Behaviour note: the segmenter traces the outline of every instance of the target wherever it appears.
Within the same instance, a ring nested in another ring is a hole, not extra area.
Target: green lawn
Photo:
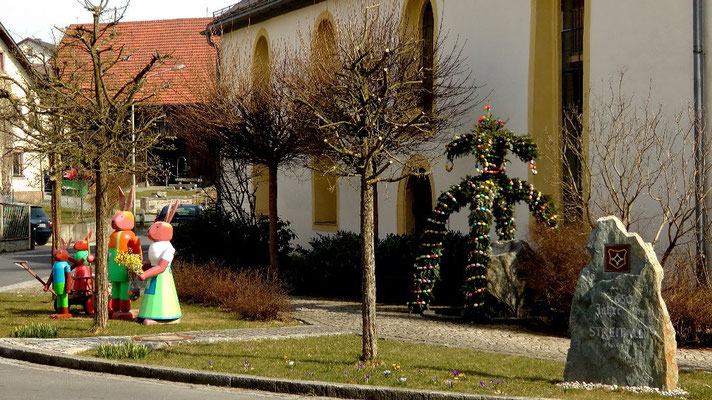
[[[93,211],[89,210],[85,210],[81,211],[77,209],[63,208],[61,210],[61,215],[62,223],[71,224],[75,223],[84,222],[94,221],[94,215]],[[51,218],[52,215],[51,210],[51,206],[45,203],[42,207],[47,215]]]
[[[72,318],[64,320],[54,320],[47,317],[54,311],[50,293],[35,294],[31,293],[21,294],[0,293],[0,337],[9,337],[15,326],[41,322],[59,326],[59,337],[73,337],[92,336],[90,329],[93,324],[93,317],[85,315],[79,306],[71,307],[74,314]],[[300,323],[294,320],[263,322],[240,320],[236,319],[233,314],[218,309],[189,304],[180,304],[184,315],[180,324],[145,326],[130,321],[110,320],[108,326],[107,331],[100,334],[115,336],[149,334],[195,330],[209,330],[288,326]],[[133,303],[133,308],[137,310],[140,306],[140,300]]]
[[[663,397],[651,394],[643,395],[620,391],[613,393],[602,391],[562,390],[555,385],[562,380],[564,363],[485,353],[476,351],[383,340],[379,341],[379,349],[382,365],[374,368],[357,365],[361,347],[360,337],[353,335],[331,337],[175,346],[151,352],[145,359],[130,362],[272,377],[421,389],[521,396],[534,396],[573,399],[650,399]],[[681,374],[681,386],[690,393],[690,399],[712,399],[712,374]],[[96,351],[84,353],[96,357]],[[458,370],[462,375],[454,377]],[[389,376],[383,373],[390,370]]]
[[[196,191],[182,190],[176,190],[170,189],[162,190],[145,190],[137,191],[135,195],[137,199],[150,197],[154,197],[153,195],[157,192],[165,192],[168,198],[169,197],[191,196],[200,193]]]

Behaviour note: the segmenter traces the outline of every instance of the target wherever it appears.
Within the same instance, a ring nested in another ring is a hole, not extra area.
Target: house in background
[[[18,149],[18,144],[22,136],[21,132],[5,123],[0,123],[0,193],[4,202],[20,202],[37,203],[43,199],[42,159],[39,155],[31,153],[25,153]],[[20,82],[31,82],[33,65],[26,57],[20,48],[0,22],[0,74],[6,74]],[[17,88],[13,90],[16,95],[22,95],[22,91]]]
[[[569,203],[562,189],[563,172],[562,127],[566,110],[586,115],[592,96],[605,94],[609,82],[625,70],[623,97],[633,97],[639,105],[648,99],[654,104],[662,104],[667,119],[695,102],[697,87],[703,87],[702,98],[711,99],[712,85],[697,86],[698,81],[712,78],[710,70],[697,75],[693,66],[693,15],[712,22],[712,7],[705,8],[699,16],[692,3],[655,0],[644,2],[622,2],[614,0],[517,0],[496,2],[481,0],[382,0],[381,4],[402,10],[402,20],[427,42],[425,48],[432,48],[439,39],[446,50],[460,44],[468,65],[496,115],[509,121],[507,127],[516,133],[531,133],[543,151],[537,176],[531,175],[524,164],[515,162],[507,169],[511,175],[530,180],[545,193],[553,195],[559,205]],[[362,4],[362,0],[246,0],[219,11],[206,30],[220,36],[224,48],[234,48],[253,63],[269,60],[280,46],[297,44],[297,31],[308,37],[333,34],[333,26],[346,11]],[[343,178],[327,185],[323,176],[307,170],[297,173],[282,172],[279,177],[280,194],[278,207],[282,218],[289,220],[302,244],[319,233],[339,230],[359,231],[359,199],[357,186]],[[379,235],[410,233],[419,219],[418,210],[432,208],[437,195],[472,171],[468,162],[456,163],[454,171],[447,173],[443,167],[444,160],[430,163],[423,156],[415,155],[409,167],[433,172],[423,183],[414,177],[395,184],[379,184]],[[519,238],[527,235],[530,221],[524,206],[516,210]],[[460,128],[442,135],[469,131],[482,110],[477,109],[459,123]],[[449,229],[467,231],[467,218],[463,215],[451,218]],[[267,191],[257,183],[258,204],[265,203]],[[712,31],[705,30],[700,33],[703,42],[712,43]],[[587,132],[573,130],[573,134],[586,136]],[[448,36],[439,38],[439,32]]]
[[[26,38],[18,42],[18,46],[31,64],[41,71],[46,63],[47,64],[54,54],[56,47],[54,44],[46,42],[36,38]]]
[[[165,63],[147,76],[145,87],[149,90],[156,89],[156,95],[144,102],[135,106],[136,118],[140,118],[141,106],[161,106],[167,117],[157,125],[156,129],[171,134],[171,118],[177,107],[196,101],[196,92],[215,69],[215,49],[211,47],[201,33],[212,18],[183,18],[181,19],[119,22],[115,27],[117,35],[106,44],[117,50],[122,49],[122,58],[111,70],[111,76],[121,79],[136,75],[148,62],[156,52],[171,56]],[[179,136],[170,143],[174,149],[166,150],[156,150],[150,155],[137,155],[137,157],[157,156],[161,159],[166,173],[170,173],[170,182],[177,177],[186,178],[200,178],[207,184],[213,181],[216,173],[217,158],[204,154]],[[87,57],[84,53],[76,52],[75,57]],[[72,25],[66,29],[70,30],[79,25]],[[61,50],[65,38],[59,45]],[[74,57],[65,53],[64,57]]]

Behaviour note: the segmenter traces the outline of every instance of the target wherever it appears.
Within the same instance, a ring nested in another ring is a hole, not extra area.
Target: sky
[[[59,40],[61,36],[53,27],[57,26],[64,27],[74,23],[84,23],[91,22],[91,15],[81,6],[82,0],[1,0],[0,21],[17,42],[29,36],[53,43]],[[239,2],[239,0],[131,0],[123,20],[130,21],[200,17],[212,16],[212,12]],[[109,0],[109,8],[124,5],[127,0]]]

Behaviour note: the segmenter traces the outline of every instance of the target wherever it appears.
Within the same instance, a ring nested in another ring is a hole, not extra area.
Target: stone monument
[[[661,294],[663,271],[650,244],[644,242],[636,233],[628,233],[618,218],[610,216],[598,220],[596,226],[588,240],[587,247],[591,255],[591,261],[581,272],[572,305],[570,317],[571,342],[564,374],[564,381],[609,384],[623,386],[645,386],[666,390],[676,389],[678,377],[678,369],[675,359],[676,348],[675,333],[665,304]]]

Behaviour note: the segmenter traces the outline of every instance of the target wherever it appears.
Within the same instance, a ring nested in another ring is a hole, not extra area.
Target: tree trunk
[[[375,269],[374,236],[374,190],[373,185],[368,183],[367,176],[372,175],[370,162],[361,178],[361,211],[360,215],[361,233],[362,268],[362,342],[363,346],[362,361],[374,361],[377,357],[376,316],[376,292]]]
[[[95,291],[94,298],[95,312],[94,331],[100,331],[106,328],[108,320],[108,305],[109,289],[107,263],[108,257],[107,249],[108,249],[106,233],[108,221],[107,196],[108,184],[105,173],[100,165],[95,172],[95,183],[96,187],[95,200],[96,234],[95,277]]]
[[[51,196],[52,242],[52,251],[59,250],[61,246],[60,240],[61,238],[61,195],[62,175],[60,155],[58,154],[50,154],[49,159],[49,167],[51,186]],[[50,253],[51,263],[54,261]]]
[[[270,265],[269,272],[275,278],[278,274],[279,270],[278,251],[279,247],[278,236],[278,210],[277,205],[278,193],[277,174],[278,170],[277,165],[269,165],[268,170],[268,175],[269,185],[268,189],[269,225],[269,257]]]

